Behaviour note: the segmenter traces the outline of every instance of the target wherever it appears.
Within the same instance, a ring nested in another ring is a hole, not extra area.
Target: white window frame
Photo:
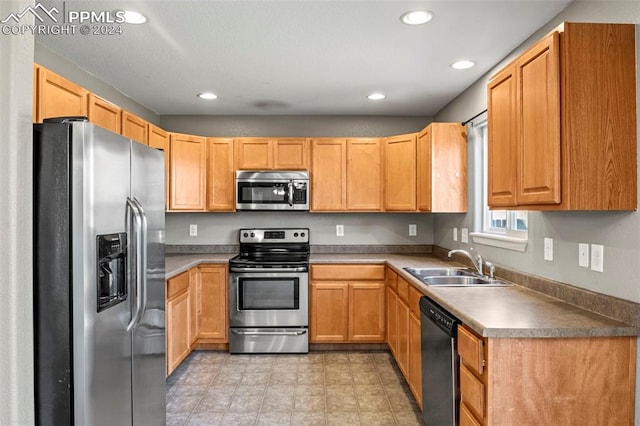
[[[505,210],[507,223],[505,227],[491,227],[491,215],[498,210],[490,210],[488,206],[488,167],[487,160],[488,154],[487,120],[475,125],[481,136],[478,142],[482,144],[482,153],[481,158],[476,159],[476,165],[481,165],[476,173],[476,178],[482,177],[482,199],[476,203],[477,211],[482,212],[481,228],[470,234],[474,243],[486,245],[524,252],[528,242],[528,231],[515,229],[514,223],[517,219],[517,215],[523,213],[523,211],[513,211]]]

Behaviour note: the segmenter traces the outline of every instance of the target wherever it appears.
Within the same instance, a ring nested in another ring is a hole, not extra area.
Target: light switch
[[[197,226],[197,224],[190,224],[189,227],[189,236],[197,236],[198,231]]]
[[[339,224],[341,225],[336,225],[336,236],[344,236],[344,225],[343,225]]]
[[[461,242],[464,243],[468,243],[468,229],[466,228],[461,228]]]
[[[591,270],[599,272],[603,272],[604,253],[604,249],[603,245],[593,244],[591,246]]]
[[[589,267],[589,244],[583,243],[579,243],[578,264],[582,267]]]
[[[544,260],[549,261],[553,261],[553,239],[551,238],[544,238]]]
[[[459,228],[455,227],[453,229],[453,241],[458,241],[458,229]]]
[[[409,236],[417,236],[417,225],[415,224],[410,224],[409,227]]]

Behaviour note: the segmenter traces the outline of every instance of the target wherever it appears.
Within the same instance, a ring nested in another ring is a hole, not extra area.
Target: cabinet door
[[[314,343],[327,342],[347,342],[348,338],[348,300],[349,294],[347,282],[311,282],[310,305],[310,342]]]
[[[170,133],[170,201],[169,210],[205,210],[206,143],[205,138],[189,135]]]
[[[148,144],[147,131],[147,121],[128,112],[123,110],[121,124],[122,122],[121,134],[126,137],[134,140],[138,142],[146,145]]]
[[[148,145],[154,148],[164,150],[165,168],[165,194],[166,192],[165,201],[165,210],[169,205],[170,171],[169,138],[168,133],[162,129],[149,123],[147,131],[148,137]]]
[[[271,140],[267,138],[235,138],[236,160],[238,169],[243,170],[263,170],[272,168],[273,158]]]
[[[227,289],[227,268],[224,266],[199,266],[200,278],[200,302],[198,306],[198,321],[199,339],[209,339],[209,343],[227,343],[227,321],[228,313],[227,308],[228,304]]]
[[[408,305],[399,297],[397,303],[397,323],[398,343],[396,353],[396,361],[405,378],[408,377],[409,367],[409,324],[410,310]]]
[[[207,210],[212,211],[235,211],[235,200],[234,196],[235,192],[234,143],[232,138],[207,138]]]
[[[391,287],[387,285],[387,306],[386,310],[387,328],[387,342],[392,353],[397,359],[398,333],[398,306],[397,308],[398,301],[398,297]]]
[[[199,335],[198,326],[198,308],[200,305],[200,291],[199,274],[197,268],[189,269],[189,293],[190,297],[189,310],[189,344],[190,350],[194,345]]]
[[[488,124],[487,128],[488,134],[487,172],[488,178],[488,203],[490,207],[516,206],[516,187],[518,156],[518,139],[516,104],[516,82],[515,65],[509,65],[492,78],[488,86],[487,102],[488,106]]]
[[[467,212],[467,145],[465,128],[459,123],[431,123],[431,174],[430,178],[431,212]],[[418,141],[418,161],[423,160],[423,156],[420,153],[420,146]],[[420,166],[418,166],[418,176],[420,176]],[[420,189],[418,193],[420,198]]]
[[[418,135],[416,143],[416,150],[417,154],[416,161],[417,209],[420,211],[431,211],[432,207],[431,203],[432,195],[432,129],[433,123],[421,131]]]
[[[313,139],[312,144],[311,192],[311,211],[344,211],[346,206],[346,139]]]
[[[554,32],[539,42],[517,59],[516,66],[516,81],[518,85],[516,94],[518,117],[518,134],[520,138],[519,168],[517,201],[518,205],[535,204],[560,204],[560,89],[559,66],[559,34]]]
[[[119,134],[121,129],[121,108],[89,92],[88,97],[88,115],[89,121],[112,132]]]
[[[189,336],[190,318],[190,303],[189,292],[187,291],[182,293],[174,298],[167,300],[166,313],[166,339],[167,375],[169,375],[182,361],[189,354],[190,348]]]
[[[384,342],[385,338],[385,284],[382,282],[351,282],[349,286],[349,340],[356,342]]]
[[[412,313],[409,314],[409,369],[409,373],[407,379],[410,388],[415,397],[417,403],[422,409],[422,381],[421,336],[421,322],[420,318]]]
[[[382,139],[370,139],[360,138],[360,139],[347,139],[346,188],[346,209],[352,211],[380,211],[382,208],[382,166],[381,162],[382,154]]]
[[[384,169],[384,206],[387,211],[416,211],[416,134],[408,134],[391,137],[385,140],[385,145],[384,156],[385,160]]]
[[[273,168],[283,170],[307,170],[309,167],[309,143],[307,139],[303,138],[281,138],[273,140]]]
[[[37,94],[36,121],[41,122],[46,118],[68,116],[87,116],[87,100],[88,92],[83,88],[77,85],[49,70],[43,67],[37,67]]]

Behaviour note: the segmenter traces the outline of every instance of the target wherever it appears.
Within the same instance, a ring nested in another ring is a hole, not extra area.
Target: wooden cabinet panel
[[[89,121],[103,128],[115,133],[120,134],[121,126],[121,108],[89,92],[88,97],[88,117]]]
[[[228,297],[227,270],[226,266],[211,266],[199,266],[200,282],[200,294],[198,308],[198,331],[199,341],[203,341],[206,343],[228,343],[228,320]]]
[[[444,212],[467,212],[467,153],[466,134],[463,126],[458,123],[431,123],[417,135],[417,161],[416,165],[417,193],[417,209],[421,211]]]
[[[470,411],[465,404],[460,404],[460,426],[482,426],[482,423],[478,421]]]
[[[385,342],[385,286],[384,282],[360,282],[360,283],[349,283],[349,341],[376,342]]]
[[[310,207],[312,211],[343,211],[346,207],[346,139],[314,139],[311,141],[312,149],[311,188],[311,203]]]
[[[88,92],[83,88],[77,85],[53,72],[43,67],[37,67],[37,94],[36,121],[41,122],[45,118],[68,116],[87,116],[87,100]]]
[[[121,134],[126,137],[134,140],[138,142],[146,145],[148,144],[147,129],[147,121],[128,112],[123,110],[121,114],[122,115],[121,122]]]
[[[376,280],[383,281],[385,278],[385,265],[364,265],[360,264],[356,265],[352,264],[328,264],[326,265],[311,265],[311,280]]]
[[[560,90],[559,67],[559,33],[553,32],[531,48],[516,61],[517,103],[516,109],[519,113],[517,123],[520,140],[519,168],[517,201],[519,205],[549,203],[556,204],[560,202]]]
[[[405,377],[409,377],[409,323],[410,311],[408,305],[400,298],[398,298],[397,305],[397,329],[398,341],[396,353],[396,361],[400,369]]]
[[[166,131],[156,126],[149,123],[147,128],[148,142],[148,146],[158,149],[164,150],[165,168],[165,209],[169,207],[170,173],[170,165],[169,142],[169,136]]]
[[[457,350],[458,354],[464,362],[466,364],[475,372],[481,376],[484,372],[484,345],[483,340],[475,335],[465,327],[458,327],[458,343]]]
[[[411,287],[411,285],[403,278],[399,276],[397,278],[397,292],[400,299],[408,306],[409,300],[409,287]]]
[[[459,374],[461,401],[459,402],[466,404],[470,409],[478,418],[483,419],[485,415],[485,387],[483,383],[474,376],[464,364],[460,364],[460,376]]]
[[[199,288],[200,286],[198,268],[193,268],[189,270],[189,280],[190,308],[189,315],[190,319],[189,326],[189,341],[190,349],[193,347],[198,336],[198,307],[200,304],[200,293]]]
[[[310,286],[311,290],[310,295],[310,342],[314,343],[327,342],[345,342],[348,338],[348,321],[349,303],[348,299],[349,295],[347,283],[337,282],[312,282]]]
[[[397,284],[398,276],[396,272],[392,269],[390,267],[386,267],[385,272],[385,279],[387,286],[391,288],[395,291],[397,291]]]
[[[415,397],[417,403],[422,409],[422,362],[421,333],[421,320],[419,315],[417,316],[410,312],[409,319],[409,352],[408,356],[409,360],[408,369],[408,376],[407,380],[410,388]]]
[[[498,73],[489,83],[487,100],[488,104],[488,136],[489,140],[487,157],[488,193],[488,204],[492,207],[504,207],[515,206],[517,202],[516,198],[518,155],[518,135],[516,101],[516,83],[515,66],[511,65]]]
[[[273,162],[273,152],[270,138],[234,138],[236,157],[236,163],[239,170],[261,170],[270,169]]]
[[[172,278],[167,281],[166,298],[168,300],[173,298],[181,293],[189,290],[190,278],[188,271],[177,276]]]
[[[306,138],[281,138],[273,140],[273,163],[272,168],[282,170],[307,170],[309,167],[309,158],[310,152],[309,143]]]
[[[190,275],[188,271],[166,281],[167,288],[166,311],[166,348],[167,376],[186,358],[191,349],[190,332],[191,323]]]
[[[388,211],[416,211],[416,134],[407,134],[390,137],[385,140],[384,159],[384,208]]]
[[[355,211],[380,211],[382,208],[382,139],[375,139],[359,138],[357,139],[347,139],[346,174],[346,210]]]
[[[234,141],[230,138],[207,138],[207,210],[212,211],[235,211],[235,178],[234,155]]]
[[[206,146],[205,138],[196,136],[174,133],[170,133],[170,201],[169,210],[204,210],[205,206]]]
[[[395,291],[387,284],[387,305],[386,309],[387,327],[387,342],[393,355],[397,358],[398,334],[398,306],[397,308],[398,301],[398,297]]]

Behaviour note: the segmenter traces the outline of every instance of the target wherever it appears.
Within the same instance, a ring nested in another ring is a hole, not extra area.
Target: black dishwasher
[[[457,327],[460,321],[432,300],[426,297],[420,298],[421,320],[422,376],[423,419],[427,426],[442,426],[457,425],[459,421],[458,411],[459,395],[458,367],[459,363],[456,351]]]

